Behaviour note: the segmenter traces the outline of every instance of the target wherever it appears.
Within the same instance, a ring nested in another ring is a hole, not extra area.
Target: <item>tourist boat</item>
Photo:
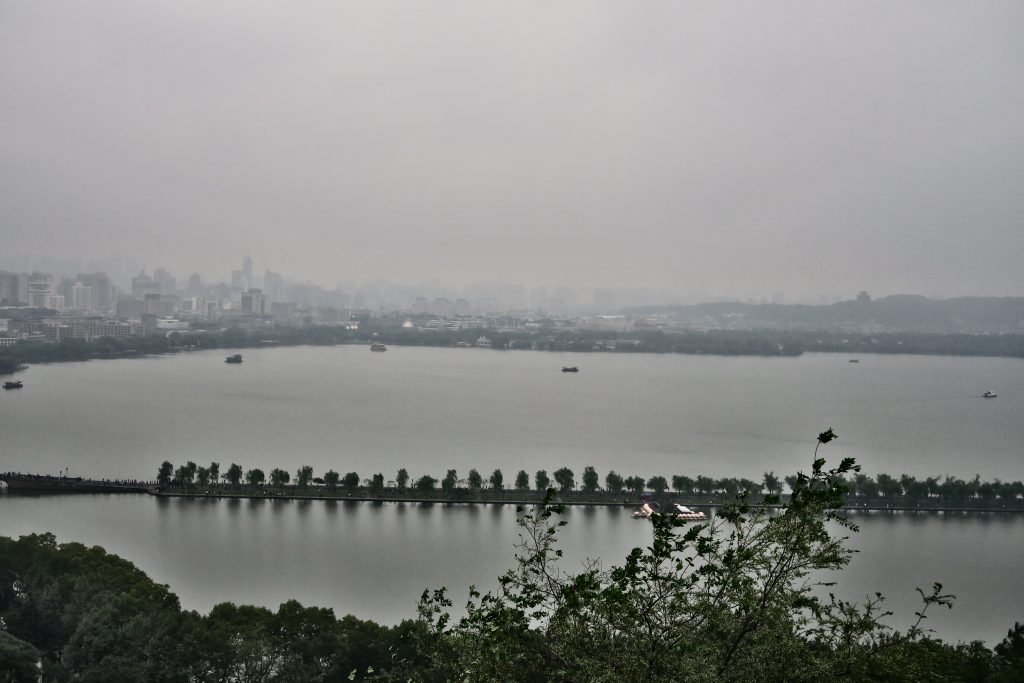
[[[574,373],[579,372],[579,371],[578,367],[574,366],[563,366],[562,368],[562,372],[569,372]]]
[[[692,521],[705,520],[706,516],[704,512],[692,510],[684,505],[674,504],[670,508],[670,512],[674,511],[677,519]]]
[[[19,380],[15,380],[11,381],[6,381],[2,384],[4,389],[17,389],[23,387],[23,382]]]
[[[992,391],[986,391],[983,395],[984,398],[995,398],[999,395],[996,392]]]
[[[699,511],[695,511],[683,505],[677,504],[670,505],[664,512],[657,510],[650,503],[645,502],[638,511],[635,511],[632,516],[639,519],[649,519],[655,516],[659,516],[664,514],[673,515],[679,520],[692,521],[699,521],[707,519],[705,513]]]
[[[383,352],[387,350],[386,345],[379,343],[374,343],[370,345],[370,350],[374,352]]]
[[[655,511],[649,503],[645,502],[638,511],[636,511],[631,515],[635,518],[642,518],[646,519],[649,518],[655,514]]]
[[[243,362],[241,354],[235,354],[230,356],[226,357],[225,362],[233,364],[241,363]]]

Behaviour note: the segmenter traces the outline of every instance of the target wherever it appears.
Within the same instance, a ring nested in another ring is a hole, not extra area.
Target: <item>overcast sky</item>
[[[666,288],[694,297],[785,293],[790,300],[835,292],[1024,295],[1024,2],[1006,1],[621,2],[262,1],[0,0],[0,251],[88,258],[114,254],[168,267],[183,280],[193,270],[221,280],[248,254],[258,265],[328,285],[344,280],[498,282]]]

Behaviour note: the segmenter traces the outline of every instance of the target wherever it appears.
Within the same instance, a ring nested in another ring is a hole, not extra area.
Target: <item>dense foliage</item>
[[[838,600],[808,581],[811,573],[840,569],[849,561],[850,551],[829,532],[830,524],[855,530],[854,525],[835,513],[844,493],[836,479],[857,470],[851,459],[826,472],[823,459],[816,457],[811,475],[798,475],[792,500],[780,515],[748,508],[743,499],[722,508],[712,523],[688,525],[672,517],[654,517],[654,542],[645,549],[633,549],[624,564],[607,571],[596,564],[575,575],[563,574],[557,565],[558,506],[545,505],[521,518],[521,545],[516,566],[501,578],[499,591],[483,595],[471,590],[466,616],[453,621],[447,609],[452,605],[444,589],[424,594],[419,611],[434,633],[433,662],[449,680],[567,681],[1006,681],[1024,677],[1024,628],[1018,625],[994,654],[979,643],[952,646],[927,636],[921,625],[928,607],[950,605],[939,584],[922,596],[924,604],[916,624],[903,633],[884,626],[881,596],[861,606]],[[836,437],[830,429],[819,436],[819,446]]]
[[[0,537],[0,681],[7,683],[36,682],[39,661],[45,681],[173,682],[270,681],[292,682],[365,680],[433,680],[426,661],[416,653],[417,634],[425,629],[413,620],[393,628],[348,616],[338,619],[330,609],[305,607],[294,601],[283,603],[276,612],[263,608],[225,603],[215,606],[207,616],[180,609],[177,598],[128,562],[97,548],[74,543],[58,544],[51,534],[38,534],[15,540]]]

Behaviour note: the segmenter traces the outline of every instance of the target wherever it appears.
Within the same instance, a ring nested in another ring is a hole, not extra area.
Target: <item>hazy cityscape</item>
[[[7,0],[0,2],[0,683],[446,683],[458,681],[517,683],[1005,683],[1024,681],[1024,246],[1024,5],[1017,0],[858,0],[854,2],[480,1]]]

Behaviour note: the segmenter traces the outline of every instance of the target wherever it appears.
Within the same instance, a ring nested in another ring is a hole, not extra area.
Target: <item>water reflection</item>
[[[423,589],[448,586],[457,605],[462,603],[468,585],[494,589],[498,576],[512,565],[518,535],[517,518],[531,510],[511,504],[485,506],[375,502],[156,498],[145,496],[52,496],[44,498],[7,495],[0,502],[0,534],[12,536],[50,530],[60,539],[100,545],[133,561],[157,581],[170,584],[186,608],[204,611],[224,599],[275,607],[289,598],[391,623],[414,616],[415,602]],[[844,599],[860,599],[878,589],[890,597],[886,605],[903,615],[892,623],[904,623],[918,606],[914,586],[927,587],[938,580],[959,597],[955,610],[931,616],[928,624],[944,637],[999,640],[1015,619],[1023,619],[1024,585],[1017,578],[1024,563],[1024,516],[988,514],[952,515],[889,511],[874,513],[858,511],[849,516],[862,530],[851,535],[850,546],[861,551],[842,575],[837,590]],[[566,569],[579,571],[587,558],[600,558],[605,568],[620,564],[633,547],[650,545],[651,525],[631,518],[631,508],[569,508],[562,517],[569,523],[558,533]]]

